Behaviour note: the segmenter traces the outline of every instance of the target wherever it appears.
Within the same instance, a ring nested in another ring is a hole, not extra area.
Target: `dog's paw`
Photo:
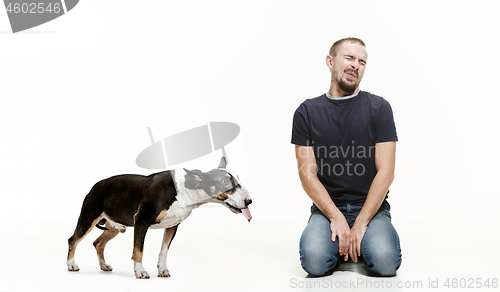
[[[158,273],[158,277],[169,277],[171,276],[168,269],[164,268],[166,269],[159,269]]]
[[[136,278],[139,279],[150,279],[150,278],[149,274],[145,271],[136,271],[135,274]]]
[[[99,265],[102,271],[111,271],[113,270],[111,265],[107,264],[104,260],[105,259],[101,258],[98,254],[98,259]]]
[[[134,272],[137,279],[149,279],[150,277],[144,268],[141,262],[134,262]]]
[[[73,259],[67,261],[68,271],[75,271],[75,272],[80,270],[73,258]]]
[[[76,272],[80,270],[78,266],[76,265],[70,265],[72,266],[68,266],[68,271],[71,271]]]
[[[111,265],[104,263],[100,263],[100,267],[102,271],[112,271],[113,269]]]

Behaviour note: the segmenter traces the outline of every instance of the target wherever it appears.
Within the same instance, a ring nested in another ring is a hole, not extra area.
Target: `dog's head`
[[[205,173],[199,170],[190,170],[184,169],[186,173],[185,178],[185,187],[189,189],[201,189],[215,201],[223,204],[235,213],[242,213],[249,222],[252,218],[248,207],[252,202],[247,190],[240,183],[238,175],[226,169],[226,161],[224,157],[222,157],[221,162],[218,168],[209,171]]]

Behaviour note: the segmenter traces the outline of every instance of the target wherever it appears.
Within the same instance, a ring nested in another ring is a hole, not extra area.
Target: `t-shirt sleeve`
[[[386,100],[382,100],[381,106],[377,116],[375,120],[375,143],[379,143],[391,141],[398,141],[398,139],[391,105]]]
[[[311,143],[310,127],[309,124],[308,113],[306,105],[303,102],[297,109],[294,114],[293,119],[292,134],[291,143],[296,145],[305,146],[312,146]]]

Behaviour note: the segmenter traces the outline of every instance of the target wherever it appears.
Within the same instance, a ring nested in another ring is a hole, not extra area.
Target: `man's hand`
[[[347,261],[349,255],[350,245],[350,240],[349,242],[351,231],[345,218],[342,216],[337,219],[332,219],[330,226],[332,233],[332,241],[335,242],[338,235],[339,252],[340,256],[344,256],[344,260]]]
[[[354,262],[358,262],[358,256],[361,256],[361,250],[360,248],[361,242],[364,236],[367,229],[367,225],[365,224],[360,224],[356,221],[350,231],[349,246],[349,254],[351,258]]]

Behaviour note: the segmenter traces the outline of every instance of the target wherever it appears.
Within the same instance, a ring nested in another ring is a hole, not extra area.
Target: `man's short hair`
[[[335,57],[340,46],[342,44],[345,42],[358,43],[366,47],[365,43],[360,39],[359,38],[351,37],[347,37],[349,38],[344,38],[337,41],[332,45],[330,50],[329,53],[330,56]]]

